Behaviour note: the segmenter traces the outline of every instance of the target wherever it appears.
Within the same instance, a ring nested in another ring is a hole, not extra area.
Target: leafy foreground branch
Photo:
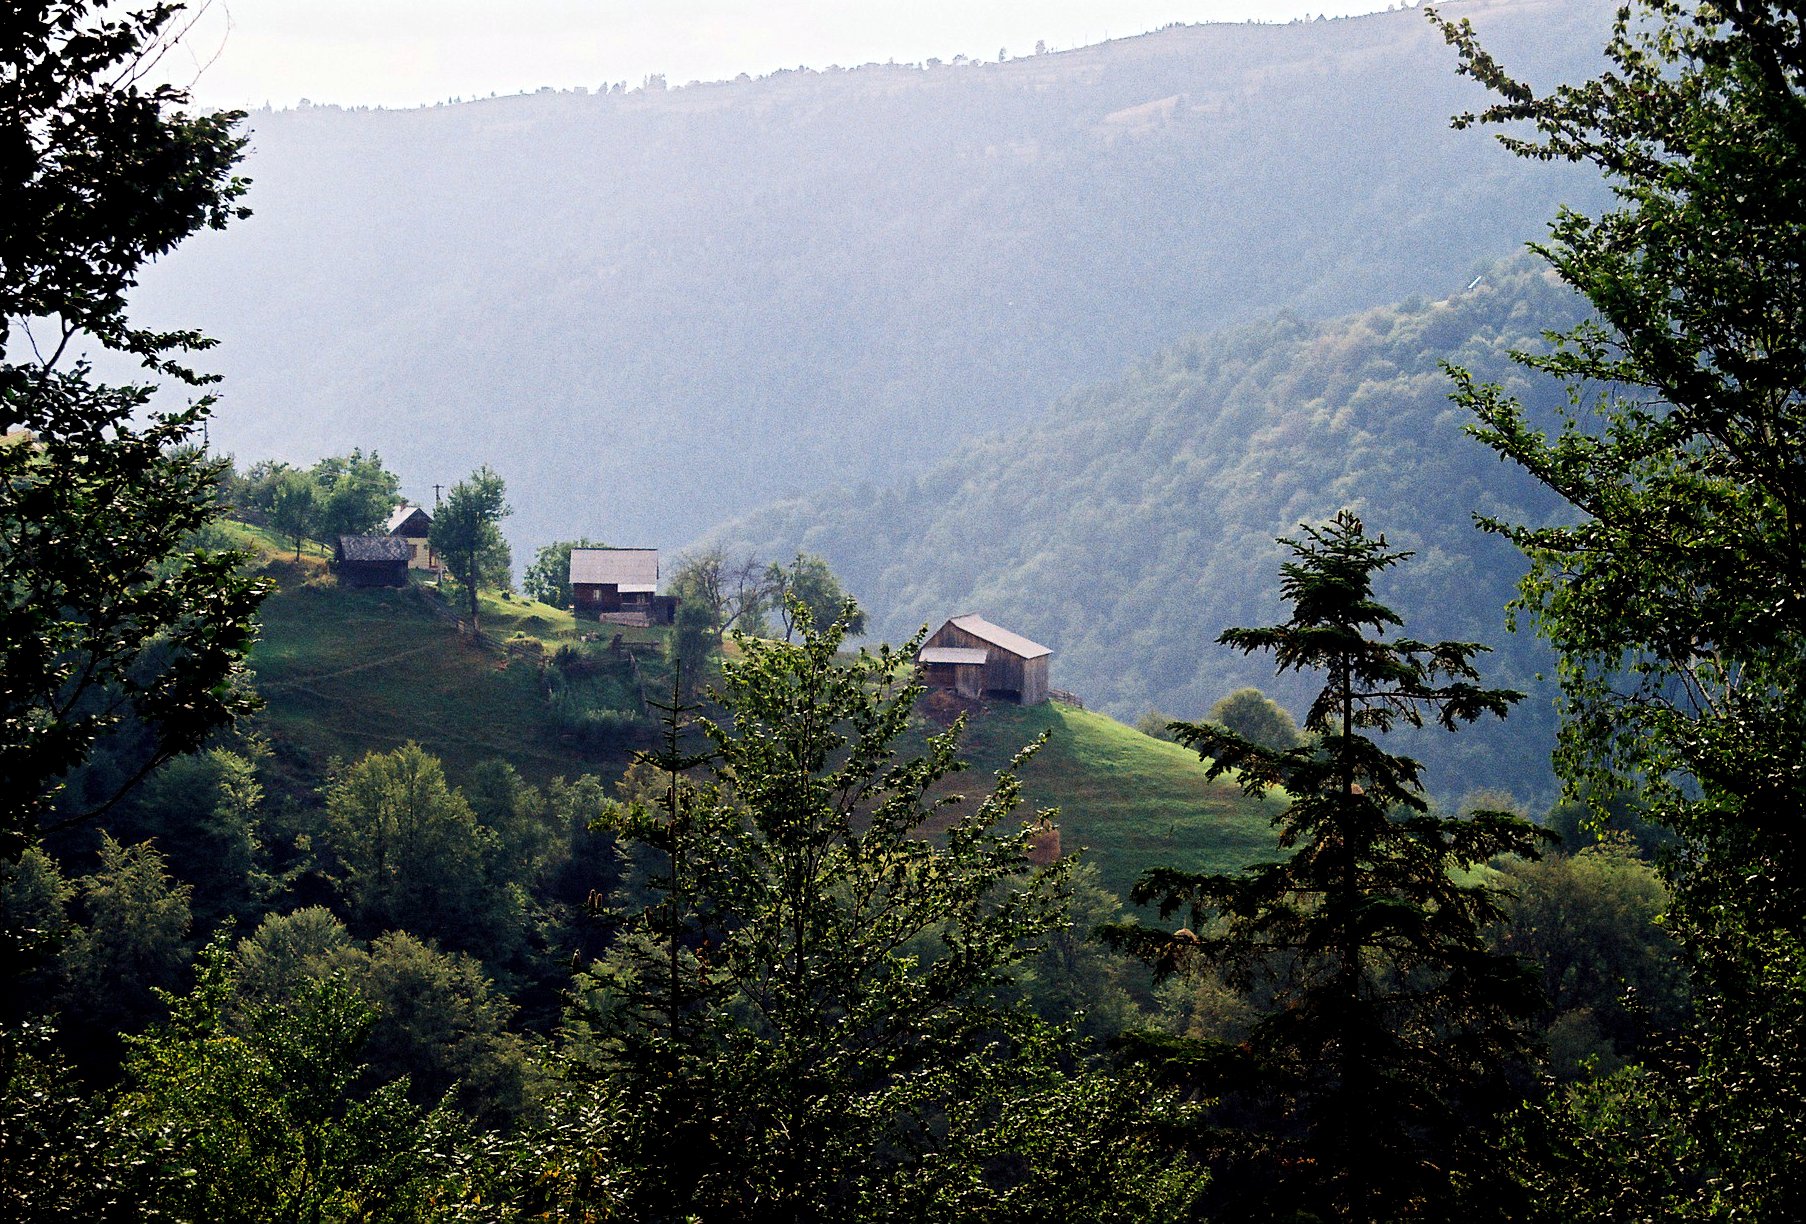
[[[975,806],[939,796],[939,784],[959,771],[957,727],[915,751],[909,716],[920,690],[905,677],[915,644],[837,659],[846,620],[817,632],[804,608],[794,605],[801,645],[740,640],[746,657],[725,669],[721,717],[697,720],[690,744],[677,707],[668,725],[664,810],[621,809],[617,826],[664,858],[655,901],[633,920],[614,952],[588,973],[569,1051],[574,1101],[595,1092],[619,1106],[595,1142],[613,1170],[607,1193],[632,1218],[780,1219],[997,1218],[1000,1212],[1055,1219],[1147,1218],[1181,1210],[1200,1180],[1187,1165],[1169,1169],[1153,1155],[1162,1104],[1140,1104],[1141,1085],[1071,1070],[1065,1038],[1008,1001],[1008,975],[1061,919],[1069,860],[1035,871],[1025,860],[1034,827],[1017,819],[1019,758]]]
[[[1572,1102],[1576,1146],[1609,1154],[1593,1164],[1566,1162],[1549,1176],[1564,1219],[1691,1215],[1793,1220],[1806,1210],[1806,843],[1799,814],[1806,803],[1806,410],[1806,36],[1797,5],[1734,0],[1706,6],[1644,0],[1621,11],[1598,79],[1538,94],[1485,52],[1466,23],[1441,23],[1466,73],[1488,87],[1499,101],[1470,121],[1509,125],[1503,143],[1525,156],[1589,162],[1607,177],[1616,205],[1596,216],[1563,212],[1539,253],[1592,305],[1597,317],[1557,338],[1554,352],[1517,359],[1567,385],[1572,408],[1550,420],[1457,370],[1457,399],[1474,413],[1476,436],[1562,497],[1572,509],[1557,526],[1488,523],[1518,544],[1531,563],[1518,602],[1558,654],[1565,723],[1557,764],[1576,793],[1639,795],[1680,841],[1670,861],[1675,901],[1666,923],[1688,956],[1699,1025],[1671,1074],[1632,1074],[1620,1118],[1584,1095]],[[1668,1136],[1631,1198],[1604,1191],[1625,1178],[1611,1154],[1648,1152],[1650,1127]]]
[[[175,410],[150,411],[158,378],[192,390],[212,381],[183,364],[213,342],[193,331],[146,331],[127,318],[127,299],[143,267],[190,235],[248,214],[238,202],[247,185],[233,174],[245,141],[234,130],[242,112],[187,115],[184,91],[140,84],[179,26],[174,5],[118,14],[103,4],[9,6],[0,37],[0,122],[7,148],[0,166],[0,858],[14,862],[40,835],[44,810],[66,775],[105,741],[134,749],[122,785],[92,805],[103,811],[129,786],[255,705],[241,668],[267,584],[240,572],[236,554],[191,547],[196,534],[222,514],[215,486],[222,466],[194,445],[213,403],[204,395]],[[97,380],[87,354],[103,349],[142,364],[149,384],[109,386]]]

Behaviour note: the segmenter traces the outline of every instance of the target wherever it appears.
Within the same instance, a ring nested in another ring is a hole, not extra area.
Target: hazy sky
[[[194,28],[165,67],[207,106],[293,105],[304,98],[320,103],[410,106],[445,100],[624,81],[637,86],[648,74],[663,73],[671,84],[769,73],[777,68],[967,56],[989,60],[1005,47],[1011,56],[1030,54],[1039,39],[1055,51],[1135,34],[1173,22],[1264,20],[1282,22],[1309,14],[1339,15],[1393,8],[1393,0],[210,0],[188,0],[199,13]]]

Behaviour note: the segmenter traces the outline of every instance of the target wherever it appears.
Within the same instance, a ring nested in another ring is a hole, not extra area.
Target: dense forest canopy
[[[945,455],[962,439],[1023,423],[1072,386],[1097,381],[1187,335],[1292,309],[1305,319],[1461,288],[1477,268],[1539,235],[1556,206],[1601,198],[1590,174],[1520,164],[1487,141],[1449,131],[1447,116],[1482,100],[1420,12],[1279,26],[1200,25],[1002,64],[880,65],[685,88],[531,95],[396,112],[318,108],[252,115],[247,172],[256,182],[257,215],[229,232],[189,244],[148,277],[140,306],[219,335],[228,395],[213,440],[229,452],[297,461],[339,450],[354,436],[418,478],[415,501],[486,462],[508,477],[517,557],[576,535],[671,547],[771,497],[896,473]],[[1509,56],[1549,81],[1590,75],[1609,12],[1598,0],[1457,4]]]

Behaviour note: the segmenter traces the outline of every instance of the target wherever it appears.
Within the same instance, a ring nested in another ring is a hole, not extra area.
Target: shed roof
[[[419,515],[426,519],[426,525],[430,527],[431,517],[423,508],[405,503],[393,510],[389,517],[385,530],[391,534],[408,522],[414,515]]]
[[[404,539],[387,535],[354,536],[342,535],[337,540],[337,553],[340,560],[358,562],[406,562],[409,558],[408,545]]]
[[[918,652],[917,661],[924,664],[983,665],[988,661],[989,652],[985,649],[975,648],[935,646],[925,646]]]
[[[975,614],[969,614],[951,618],[949,623],[1008,652],[1025,659],[1029,659],[1052,654],[1050,649],[1022,636],[1004,629]]]
[[[615,585],[621,592],[653,592],[659,578],[658,549],[607,548],[603,549],[572,549],[568,581],[572,584]]]

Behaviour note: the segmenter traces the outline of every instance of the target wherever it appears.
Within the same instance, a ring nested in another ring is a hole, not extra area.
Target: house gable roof
[[[417,517],[421,520],[416,529],[408,533],[412,535],[425,535],[430,528],[431,516],[420,507],[404,504],[392,512],[388,519],[385,530],[392,535],[405,526],[413,526],[411,521]]]
[[[338,536],[336,553],[339,561],[362,562],[406,562],[409,558],[408,545],[403,538],[386,535],[366,536]]]
[[[572,549],[568,581],[573,585],[612,585],[622,592],[654,592],[659,576],[658,549],[607,548],[603,549]]]
[[[1051,649],[1000,627],[975,614],[952,617],[948,622],[967,633],[1024,659],[1030,659],[1052,654]]]

